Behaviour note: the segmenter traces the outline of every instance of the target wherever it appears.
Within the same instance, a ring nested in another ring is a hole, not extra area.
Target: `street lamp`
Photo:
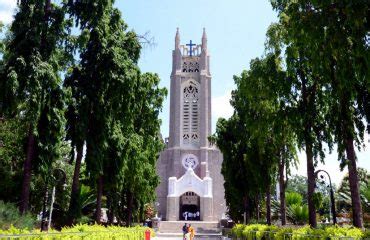
[[[323,174],[325,173],[328,177],[329,181],[330,194],[331,210],[333,218],[333,223],[334,225],[337,224],[336,215],[335,204],[334,193],[332,185],[331,178],[328,172],[324,170],[317,170],[315,173],[316,178],[320,177],[321,181],[324,182],[324,178],[325,178]]]
[[[56,168],[51,175],[52,184],[53,186],[52,191],[52,195],[49,213],[48,225],[46,227],[46,206],[48,199],[48,181],[46,184],[46,189],[43,207],[42,217],[41,224],[41,231],[50,229],[51,223],[52,215],[54,200],[55,202],[55,193],[56,185],[59,183],[63,183],[63,190],[67,186],[66,181],[66,175],[65,171],[60,168]]]

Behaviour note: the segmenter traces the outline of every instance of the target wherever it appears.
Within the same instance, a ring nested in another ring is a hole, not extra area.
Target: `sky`
[[[178,27],[180,32],[181,44],[187,43],[191,40],[195,43],[201,43],[202,29],[206,28],[208,39],[208,47],[211,57],[210,61],[212,78],[212,128],[215,132],[215,125],[219,117],[229,118],[232,114],[233,110],[229,103],[231,92],[235,87],[232,75],[238,75],[249,66],[250,60],[263,55],[266,30],[271,23],[277,20],[277,15],[272,9],[269,0],[189,0],[185,1],[173,0],[116,0],[116,6],[122,11],[123,17],[128,26],[140,35],[149,34],[154,40],[155,45],[144,47],[139,64],[142,72],[157,72],[161,79],[160,86],[170,88],[170,75],[172,67],[172,53],[176,29]],[[321,163],[317,168],[327,170],[330,174],[334,183],[338,185],[346,171],[340,172],[335,150],[333,154],[327,154],[325,167]],[[16,5],[16,0],[0,0],[0,21],[11,23]],[[168,96],[161,114],[162,124],[161,129],[163,137],[168,137],[169,119],[169,96]],[[370,152],[367,146],[366,151],[358,152],[358,165],[370,170]],[[300,165],[291,172],[302,175],[306,175],[305,156],[304,152],[299,152]],[[368,142],[368,136],[365,136],[365,141]]]

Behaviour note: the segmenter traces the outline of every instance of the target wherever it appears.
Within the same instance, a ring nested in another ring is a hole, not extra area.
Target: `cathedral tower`
[[[177,29],[173,54],[170,93],[170,110],[169,137],[166,141],[166,148],[161,154],[157,164],[157,171],[161,179],[161,183],[157,189],[157,200],[159,204],[159,215],[166,220],[191,220],[212,221],[219,220],[225,211],[223,180],[221,173],[222,155],[216,147],[210,145],[208,138],[211,134],[211,77],[209,63],[210,59],[207,47],[207,36],[204,28],[200,44],[195,44],[191,41],[181,46],[179,29]]]

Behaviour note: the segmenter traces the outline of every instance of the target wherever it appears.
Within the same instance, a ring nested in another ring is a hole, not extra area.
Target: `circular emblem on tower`
[[[182,160],[182,164],[185,169],[191,168],[194,169],[198,166],[199,162],[197,157],[195,155],[191,154],[187,154],[183,156]]]

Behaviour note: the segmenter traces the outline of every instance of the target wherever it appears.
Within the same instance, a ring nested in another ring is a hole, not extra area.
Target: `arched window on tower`
[[[182,140],[183,144],[191,144],[196,145],[199,141],[199,90],[196,84],[191,80],[183,89],[183,107],[182,132],[183,130]]]

